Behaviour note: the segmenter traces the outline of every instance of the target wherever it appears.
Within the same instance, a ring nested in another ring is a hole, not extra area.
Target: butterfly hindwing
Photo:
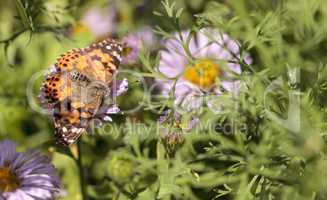
[[[88,126],[90,119],[91,121],[92,115],[84,112],[87,103],[87,99],[83,98],[83,94],[87,89],[89,82],[89,80],[85,77],[76,73],[74,73],[64,77],[68,79],[68,81],[71,94],[61,101],[59,101],[55,104],[53,112],[53,116],[55,127],[55,136],[58,143],[64,145],[69,145],[76,141],[79,137],[85,130]]]
[[[81,105],[74,105],[74,101],[70,99],[66,99],[66,100],[58,103],[55,107],[53,116],[55,127],[55,136],[58,144],[68,145],[76,141],[79,137],[85,130],[88,126],[91,119],[91,115],[87,115],[83,113],[83,109]]]

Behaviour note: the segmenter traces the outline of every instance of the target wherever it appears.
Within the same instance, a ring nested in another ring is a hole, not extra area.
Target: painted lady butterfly
[[[106,99],[113,95],[114,91],[113,87],[114,83],[113,79],[121,60],[122,45],[113,39],[107,39],[101,42],[93,44],[88,47],[79,49],[74,49],[60,56],[54,66],[56,68],[47,76],[41,89],[41,100],[52,112],[54,121],[56,142],[62,145],[69,145],[75,142],[83,132],[87,130],[90,126],[90,122],[100,116],[103,116],[104,112],[108,113],[111,111],[104,111]],[[119,109],[116,107],[112,106],[111,109]]]

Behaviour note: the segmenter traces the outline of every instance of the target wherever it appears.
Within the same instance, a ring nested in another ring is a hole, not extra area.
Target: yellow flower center
[[[80,35],[84,33],[88,33],[90,31],[88,27],[82,23],[80,22],[76,23],[72,28],[72,31],[73,35]]]
[[[221,74],[220,66],[211,60],[207,59],[204,60],[201,60],[197,62],[192,66],[188,66],[185,71],[184,74],[184,78],[194,84],[202,88],[207,88],[211,86],[215,83],[216,78],[220,76]]]
[[[9,167],[0,167],[0,192],[9,192],[13,191],[18,188],[19,184],[19,180],[17,178],[11,171]]]
[[[122,53],[123,56],[127,56],[132,52],[132,48],[130,47],[124,47]]]

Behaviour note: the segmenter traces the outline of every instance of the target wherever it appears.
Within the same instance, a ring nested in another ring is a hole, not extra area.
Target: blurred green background
[[[41,148],[50,155],[61,176],[64,190],[62,199],[82,199],[79,171],[73,158],[76,146],[71,147],[72,155],[47,143],[53,139],[53,127],[50,117],[34,109],[42,79],[39,75],[53,64],[58,56],[72,48],[82,47],[108,36],[116,36],[120,38],[148,26],[156,30],[160,27],[168,34],[177,30],[173,20],[178,20],[181,30],[188,29],[196,30],[207,26],[217,28],[227,33],[243,45],[244,51],[248,51],[254,60],[252,66],[242,66],[243,74],[238,78],[248,86],[242,89],[236,102],[239,107],[237,112],[228,109],[230,102],[224,102],[228,110],[221,116],[207,112],[201,116],[201,122],[221,126],[233,119],[236,124],[245,124],[247,129],[246,133],[234,128],[231,135],[220,134],[218,130],[201,127],[185,137],[184,143],[167,147],[160,139],[156,125],[159,114],[142,110],[136,113],[113,117],[115,123],[101,130],[97,129],[94,135],[82,139],[82,155],[88,194],[90,199],[267,199],[295,199],[299,200],[318,199],[327,199],[326,121],[327,59],[327,2],[323,0],[174,0],[168,2],[176,3],[175,8],[183,8],[183,14],[177,19],[155,15],[154,11],[165,13],[164,7],[159,0],[91,0],[1,0],[0,5],[0,139],[12,139],[18,143],[21,149],[34,148]],[[292,101],[293,93],[299,100],[300,113],[296,121],[300,123],[300,130],[295,133],[271,118],[264,108],[269,108],[274,114],[282,119],[289,119],[296,116],[288,112]],[[132,84],[128,93],[118,101],[125,108],[137,104],[144,94],[142,88]],[[131,65],[120,67],[141,72],[148,72],[143,60]],[[149,54],[148,61],[153,64],[158,51],[162,46],[156,44],[155,48],[145,49]],[[269,84],[280,79],[281,85],[264,99],[264,95]],[[29,91],[29,83],[34,83],[33,76],[37,79]],[[156,38],[162,39],[159,33]]]

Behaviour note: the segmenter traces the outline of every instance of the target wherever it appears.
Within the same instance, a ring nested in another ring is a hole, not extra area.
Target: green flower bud
[[[108,164],[107,171],[110,177],[116,181],[121,182],[125,182],[129,180],[130,180],[134,173],[135,165],[135,163],[130,159],[125,156],[121,155],[115,155],[111,157]]]

